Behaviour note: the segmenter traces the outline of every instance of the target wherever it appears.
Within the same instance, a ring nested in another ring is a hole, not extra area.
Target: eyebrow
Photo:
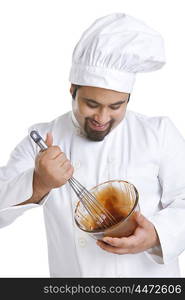
[[[109,106],[120,105],[126,102],[127,100],[126,98],[125,100],[121,100],[115,103],[109,104]],[[94,103],[95,104],[101,105],[102,104],[92,99],[83,97],[82,99],[86,101],[89,101]]]

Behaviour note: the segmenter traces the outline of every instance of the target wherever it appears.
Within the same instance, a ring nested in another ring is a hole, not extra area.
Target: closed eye
[[[112,110],[116,110],[120,108],[121,106],[121,104],[117,105],[113,105],[109,106]]]
[[[122,104],[123,104],[127,101],[125,100],[111,105],[109,106],[112,110],[116,110],[120,108]]]
[[[95,103],[89,101],[85,103],[87,104],[86,105],[91,108],[97,108],[99,105]]]
[[[91,108],[96,108],[100,105],[98,103],[90,99],[84,99],[87,106]]]

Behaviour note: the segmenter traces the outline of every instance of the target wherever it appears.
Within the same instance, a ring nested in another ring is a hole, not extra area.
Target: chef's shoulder
[[[129,111],[128,116],[129,123],[134,127],[138,129],[137,130],[146,134],[147,133],[155,136],[156,138],[161,140],[169,138],[169,139],[174,138],[180,139],[184,140],[184,138],[179,131],[171,119],[167,116],[149,116],[135,112],[131,111]]]
[[[27,169],[30,161],[31,166],[35,158],[38,153],[40,149],[33,141],[30,136],[30,132],[33,130],[37,130],[44,139],[46,139],[47,132],[51,132],[53,136],[53,145],[59,145],[63,149],[68,137],[70,136],[71,112],[65,114],[60,116],[49,122],[45,122],[39,123],[33,125],[28,128],[28,133],[15,147],[12,151],[7,165],[11,165],[11,173],[13,164],[16,170],[15,175],[18,168],[22,170]],[[26,160],[26,164],[24,163]],[[19,165],[19,167],[16,166]]]
[[[47,122],[43,122],[35,124],[34,124],[28,128],[28,136],[32,130],[37,130],[41,136],[45,139],[48,132],[51,132],[53,136],[53,144],[57,145],[58,144],[63,140],[65,140],[66,136],[69,136],[71,131],[71,111],[59,116],[51,121]]]

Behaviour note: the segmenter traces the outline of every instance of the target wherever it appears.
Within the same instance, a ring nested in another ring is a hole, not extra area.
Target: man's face
[[[88,139],[95,141],[102,141],[106,135],[122,121],[124,117],[126,110],[129,94],[106,89],[102,88],[86,86],[81,86],[77,91],[75,100],[73,100],[73,111],[76,118],[81,128],[83,128],[86,134]],[[75,87],[72,85],[71,90],[71,94]]]

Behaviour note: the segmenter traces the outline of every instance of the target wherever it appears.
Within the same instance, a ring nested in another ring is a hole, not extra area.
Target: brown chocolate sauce
[[[130,199],[130,198],[127,193],[119,189],[112,186],[108,186],[100,191],[95,193],[94,194],[96,198],[106,210],[108,210],[111,215],[116,219],[116,223],[117,223],[125,219],[128,215],[132,209],[134,204],[134,200]],[[81,222],[86,228],[88,230],[95,230],[103,228],[106,223],[107,220],[106,220],[105,216],[101,216],[105,218],[104,219],[104,221],[100,223],[102,224],[98,224],[90,217],[92,216],[86,216]]]

